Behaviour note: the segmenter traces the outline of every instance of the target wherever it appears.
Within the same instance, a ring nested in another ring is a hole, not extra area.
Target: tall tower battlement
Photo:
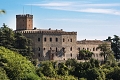
[[[33,15],[27,14],[23,15],[16,15],[16,30],[32,30],[33,28]]]

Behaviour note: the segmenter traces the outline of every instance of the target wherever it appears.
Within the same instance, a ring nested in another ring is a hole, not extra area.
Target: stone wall
[[[106,43],[109,45],[110,48],[111,44],[110,42],[109,42],[97,40],[84,40],[80,41],[77,41],[77,44],[78,54],[80,49],[81,51],[82,49],[90,51],[94,53],[92,57],[95,59],[102,61],[103,59],[104,58],[100,56],[101,50],[96,48],[101,44]]]

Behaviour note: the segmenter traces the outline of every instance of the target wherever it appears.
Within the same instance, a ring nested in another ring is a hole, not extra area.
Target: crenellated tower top
[[[16,30],[32,30],[33,28],[33,15],[27,14],[23,14],[25,15],[16,15]]]

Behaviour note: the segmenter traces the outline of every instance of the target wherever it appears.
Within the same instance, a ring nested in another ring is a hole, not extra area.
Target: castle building
[[[104,58],[99,56],[100,52],[100,50],[97,50],[98,45],[104,43],[103,41],[97,40],[87,40],[77,41],[77,32],[67,32],[62,30],[64,29],[59,30],[55,29],[57,30],[52,30],[51,28],[47,29],[40,29],[34,28],[33,30],[33,15],[27,14],[24,15],[16,15],[16,28],[15,32],[17,32],[24,33],[22,34],[28,38],[32,39],[32,45],[33,51],[35,55],[34,54],[34,58],[40,60],[38,61],[49,60],[65,60],[70,59],[72,58],[77,59],[79,51],[80,50],[85,49],[90,51],[94,53],[95,53],[92,57],[96,59],[101,60]]]

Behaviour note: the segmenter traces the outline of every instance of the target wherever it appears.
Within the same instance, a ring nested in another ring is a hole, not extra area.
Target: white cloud
[[[52,2],[54,3],[50,3],[40,4],[26,4],[29,5],[37,6],[46,7],[57,7],[70,6],[72,4],[70,3],[58,3]]]
[[[120,11],[119,10],[109,9],[102,9],[92,8],[89,8],[85,9],[78,10],[79,12],[83,12],[96,13],[100,13],[107,14],[120,15]]]
[[[110,4],[112,3],[108,4],[96,4],[86,3],[82,3],[78,2],[80,3],[74,2],[52,2],[48,3],[36,4],[26,4],[29,5],[37,6],[48,9],[61,10],[70,11],[81,12],[92,13],[96,13],[109,14],[116,15],[120,15],[120,10],[116,10],[119,9],[116,7],[120,6],[120,3],[116,3]]]

